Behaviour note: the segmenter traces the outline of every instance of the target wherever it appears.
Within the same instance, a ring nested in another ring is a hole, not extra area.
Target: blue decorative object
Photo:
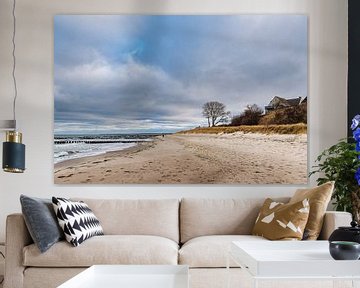
[[[356,145],[356,151],[359,152],[360,152],[360,142],[357,142]]]
[[[356,144],[355,148],[357,152],[360,152],[360,126],[359,128],[360,122],[360,115],[356,115],[352,120],[352,123],[351,128],[353,131],[353,136],[356,142]],[[359,186],[360,186],[360,166],[355,173],[355,178]],[[360,155],[358,155],[358,159],[360,159]]]
[[[360,186],[360,167],[359,167],[355,174],[355,177],[357,181],[359,186]]]
[[[360,141],[360,128],[355,128],[357,129],[353,131],[353,136],[355,140],[356,141],[358,141],[356,142]]]
[[[359,126],[360,122],[360,115],[356,115],[352,120],[352,122],[351,129],[354,130]]]

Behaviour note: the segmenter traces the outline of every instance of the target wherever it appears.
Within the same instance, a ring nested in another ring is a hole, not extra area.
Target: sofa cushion
[[[189,240],[196,237],[210,235],[250,235],[262,203],[263,205],[264,198],[258,199],[202,199],[186,198],[181,200],[180,213],[180,220],[181,242],[184,243]],[[287,198],[277,199],[284,202],[289,200]]]
[[[316,187],[308,189],[298,189],[295,193],[293,197],[291,198],[289,203],[294,203],[305,199],[309,199],[310,207],[309,217],[305,229],[305,234],[307,234],[304,240],[315,240],[319,237],[323,224],[324,216],[331,198],[333,192],[334,186],[335,181],[330,181]]]
[[[34,244],[24,247],[23,254],[23,261],[25,266],[48,267],[86,267],[97,264],[141,264],[145,265],[152,264],[165,264],[176,265],[178,258],[178,244],[171,240],[163,237],[155,236],[127,235],[106,235],[102,236],[96,236],[86,241],[81,245],[75,248],[72,245],[65,241],[58,242],[50,249],[42,255]]]
[[[66,240],[74,246],[78,246],[88,239],[95,236],[103,235],[103,230],[101,226],[99,221],[91,210],[86,203],[78,201],[71,201],[67,199],[63,198],[56,197],[52,197],[53,206],[60,226],[64,232]]]
[[[268,197],[265,201],[263,206],[260,211],[252,232],[253,235],[262,236],[270,240],[302,240],[305,228],[309,215],[309,207],[310,209],[308,198],[295,203],[289,203],[285,204],[280,202],[276,202],[269,198]]]
[[[23,216],[27,227],[30,234],[34,242],[38,247],[41,252],[45,252],[53,245],[57,242],[64,238],[64,234],[58,223],[53,207],[51,199],[43,199],[21,195],[20,200]]]
[[[269,241],[262,237],[249,235],[216,235],[212,236],[203,236],[192,239],[185,243],[179,251],[179,264],[184,265],[189,265],[190,267],[203,268],[210,267],[215,268],[226,267],[227,263],[227,258],[230,247],[232,241]],[[230,261],[230,267],[240,267],[234,261]]]
[[[76,198],[73,200],[79,200],[84,201],[98,218],[102,226],[105,235],[148,235],[161,236],[179,242],[179,199],[142,199],[138,200],[110,199],[90,199]]]

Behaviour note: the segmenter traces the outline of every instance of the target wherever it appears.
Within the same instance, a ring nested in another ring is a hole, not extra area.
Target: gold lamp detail
[[[25,169],[25,146],[22,142],[22,134],[16,128],[16,109],[17,89],[16,76],[15,78],[16,64],[15,50],[16,46],[15,44],[16,28],[16,17],[15,12],[16,4],[16,0],[14,0],[13,3],[12,15],[13,17],[13,33],[12,42],[13,48],[12,52],[13,62],[12,76],[14,85],[13,114],[13,120],[4,120],[0,121],[0,130],[6,130],[6,139],[3,143],[3,156],[2,167],[5,172],[16,173],[23,173]]]

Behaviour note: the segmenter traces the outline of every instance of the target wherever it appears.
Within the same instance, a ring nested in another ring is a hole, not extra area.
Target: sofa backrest
[[[180,209],[180,239],[182,244],[189,240],[196,237],[208,235],[244,235],[251,234],[254,224],[260,209],[265,199],[207,199],[185,198],[181,200]],[[288,198],[283,198],[275,200],[288,203]]]
[[[104,235],[152,235],[165,237],[179,243],[179,199],[142,199],[138,200],[110,199],[90,199],[76,198],[77,201],[84,201],[94,213],[99,220],[104,231]]]

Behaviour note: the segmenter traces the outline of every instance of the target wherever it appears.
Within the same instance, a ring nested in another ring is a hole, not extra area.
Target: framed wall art
[[[54,183],[59,184],[241,184],[306,184],[308,169],[307,159],[308,55],[307,15],[274,14],[268,15],[56,15],[54,22]]]

